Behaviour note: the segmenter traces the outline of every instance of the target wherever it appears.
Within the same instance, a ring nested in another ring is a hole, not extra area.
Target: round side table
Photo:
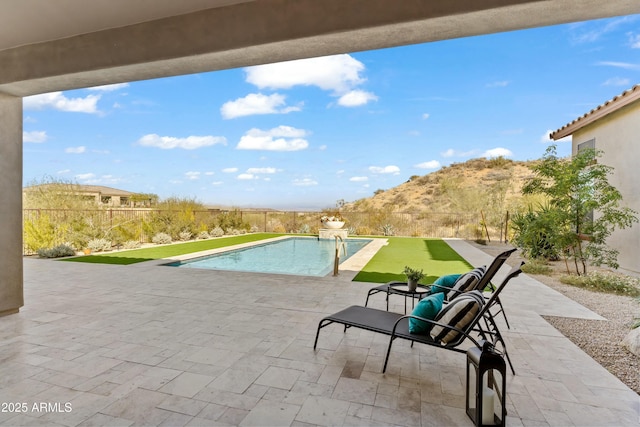
[[[406,282],[389,282],[387,289],[387,312],[389,309],[389,295],[394,294],[403,295],[405,298],[405,308],[404,312],[406,315],[407,309],[407,297],[410,296],[412,301],[412,309],[415,308],[415,301],[416,297],[419,300],[430,293],[431,288],[432,287],[418,284],[416,289],[414,291],[410,291],[408,286]]]

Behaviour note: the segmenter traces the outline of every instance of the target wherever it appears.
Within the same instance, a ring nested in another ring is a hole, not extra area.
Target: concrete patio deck
[[[333,325],[322,330],[317,353],[312,348],[319,319],[352,304],[363,304],[371,284],[351,282],[354,272],[344,271],[337,277],[315,278],[223,272],[157,266],[154,262],[127,266],[88,264],[25,258],[25,305],[19,314],[0,318],[0,423],[4,425],[163,425],[366,426],[473,425],[465,412],[465,355],[406,342],[395,342],[387,374],[381,373],[388,337]],[[640,422],[640,397],[541,319],[540,314],[601,318],[594,313],[523,274],[509,284],[502,295],[512,329],[503,328],[517,375],[507,377],[508,425],[595,426],[638,426]],[[473,265],[487,264],[492,258],[464,242],[454,240],[449,243]],[[392,309],[402,309],[402,297],[392,297]],[[385,299],[380,295],[369,303],[383,309]],[[9,404],[26,403],[24,413]]]

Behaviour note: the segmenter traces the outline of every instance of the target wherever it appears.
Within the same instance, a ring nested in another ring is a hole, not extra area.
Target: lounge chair
[[[467,348],[459,348],[466,339],[481,349],[480,341],[473,337],[472,333],[478,334],[479,339],[491,342],[494,346],[499,343],[505,356],[509,359],[504,341],[495,323],[494,318],[490,311],[497,303],[499,295],[510,280],[520,274],[520,266],[512,268],[503,281],[496,289],[488,300],[484,298],[481,291],[476,290],[461,295],[453,300],[432,320],[412,315],[407,315],[361,306],[352,306],[322,319],[319,323],[314,344],[314,351],[317,347],[320,330],[333,323],[343,324],[345,333],[350,326],[391,336],[389,342],[382,373],[386,371],[392,345],[395,339],[400,338],[416,342],[466,354]],[[430,324],[431,328],[429,333],[422,334],[410,333],[409,328],[409,322],[411,318]],[[509,360],[512,372],[515,374],[512,364]]]
[[[461,276],[453,287],[445,293],[445,300],[448,301],[463,292],[473,290],[478,290],[483,291],[487,286],[494,287],[490,283],[497,272],[502,266],[513,252],[517,251],[517,247],[503,252],[496,256],[490,265],[477,281],[473,282],[472,286],[459,286],[458,281],[464,281],[467,274],[473,274],[474,270],[478,270],[480,267],[471,271]],[[368,307],[369,296],[382,292],[386,293],[386,302],[387,312],[389,309],[389,295],[394,294],[401,294],[388,285],[397,283],[391,282],[385,284],[374,287],[369,290],[367,296],[364,307]],[[499,312],[502,312],[508,328],[510,327],[501,303],[498,299],[498,304],[500,308]],[[433,285],[417,285],[423,288],[431,288]],[[416,296],[423,296],[416,294]]]

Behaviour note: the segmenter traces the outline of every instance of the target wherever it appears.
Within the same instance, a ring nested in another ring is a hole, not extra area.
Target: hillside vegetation
[[[536,161],[514,161],[500,157],[492,159],[479,158],[460,163],[456,163],[424,176],[412,176],[407,182],[387,190],[377,190],[372,197],[358,200],[352,203],[348,203],[343,207],[347,211],[367,211],[384,210],[413,213],[458,212],[462,213],[483,211],[486,215],[502,215],[506,212],[520,209],[535,201],[522,196],[521,190],[526,180],[532,177],[531,165]]]

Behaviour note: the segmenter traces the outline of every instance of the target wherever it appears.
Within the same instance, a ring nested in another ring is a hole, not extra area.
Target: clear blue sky
[[[477,157],[504,156],[518,161],[540,158],[549,144],[547,134],[640,82],[640,15],[631,16],[298,61],[54,93],[24,98],[24,185],[40,182],[46,177],[83,184],[103,185],[135,192],[156,193],[162,198],[173,196],[191,197],[207,204],[240,207],[266,207],[315,210],[334,206],[338,199],[352,201],[372,195],[375,190],[392,188],[414,175],[423,175],[447,165]],[[570,154],[570,140],[557,144],[560,155]]]

